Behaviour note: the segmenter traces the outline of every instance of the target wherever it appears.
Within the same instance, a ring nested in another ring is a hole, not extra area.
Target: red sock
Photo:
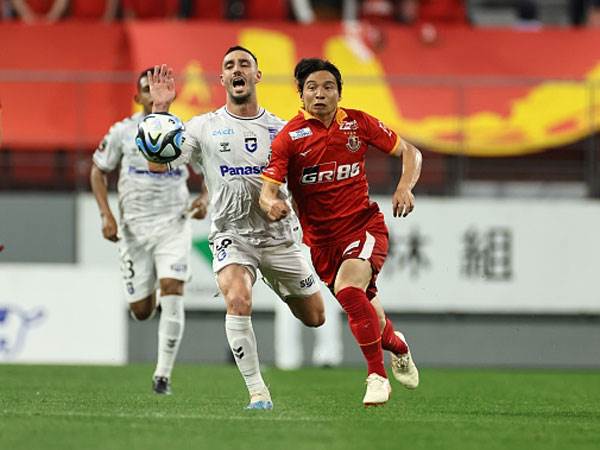
[[[382,333],[382,349],[390,351],[396,354],[403,354],[408,352],[408,348],[405,342],[404,342],[395,334],[392,322],[386,316],[386,324]]]
[[[375,309],[373,308],[364,291],[358,288],[352,287],[347,287],[338,292],[336,296],[339,302],[347,314],[350,328],[368,364],[368,374],[375,373],[387,378],[383,362],[383,353],[381,345],[381,338],[378,318]]]

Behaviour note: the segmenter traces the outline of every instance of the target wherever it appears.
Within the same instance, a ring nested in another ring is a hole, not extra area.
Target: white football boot
[[[370,373],[366,380],[366,384],[367,386],[365,395],[363,399],[363,404],[366,406],[377,406],[384,405],[389,400],[392,390],[388,379],[381,376],[376,373]]]
[[[269,410],[273,409],[273,405],[270,394],[266,387],[262,390],[251,394],[250,402],[245,409],[258,410]]]
[[[410,350],[406,353],[397,355],[393,353],[391,355],[391,362],[392,372],[397,381],[398,381],[408,389],[416,389],[419,383],[419,372],[413,360]],[[404,342],[408,345],[404,336],[401,332],[395,330],[395,334]]]

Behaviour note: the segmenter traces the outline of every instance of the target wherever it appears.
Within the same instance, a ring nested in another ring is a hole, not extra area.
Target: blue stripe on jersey
[[[133,166],[129,166],[128,171],[129,174],[144,175],[157,178],[180,178],[183,174],[182,170],[179,168],[172,170],[164,172],[154,172],[147,170],[137,168]]]

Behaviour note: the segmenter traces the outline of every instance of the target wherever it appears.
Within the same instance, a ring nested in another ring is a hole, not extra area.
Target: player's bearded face
[[[255,93],[255,84],[260,81],[261,73],[258,69],[256,64],[251,55],[241,50],[237,50],[228,54],[225,58],[223,62],[221,78],[221,83],[225,88],[230,99],[234,102],[240,104],[246,103]]]
[[[305,81],[302,93],[302,99],[306,110],[313,115],[317,117],[326,117],[335,114],[340,97],[335,76],[328,71],[316,71],[309,75]]]

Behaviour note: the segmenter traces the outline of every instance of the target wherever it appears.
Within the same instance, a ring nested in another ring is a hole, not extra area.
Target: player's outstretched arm
[[[290,213],[290,209],[287,203],[278,196],[279,190],[279,184],[270,181],[263,178],[263,184],[259,200],[260,207],[266,214],[269,219],[273,221],[277,221],[283,219]]]
[[[392,199],[394,217],[406,217],[414,208],[414,196],[412,191],[418,180],[421,172],[422,158],[421,152],[413,145],[401,139],[399,150],[394,155],[402,158],[403,164],[402,174]]]
[[[152,113],[168,112],[170,105],[174,100],[176,95],[175,88],[175,81],[173,69],[165,64],[155,66],[153,71],[148,71],[147,76],[151,95],[153,103]]]
[[[194,219],[204,219],[207,215],[209,199],[208,190],[203,180],[201,184],[201,189],[199,194],[193,201],[189,209],[190,211],[190,216]]]

